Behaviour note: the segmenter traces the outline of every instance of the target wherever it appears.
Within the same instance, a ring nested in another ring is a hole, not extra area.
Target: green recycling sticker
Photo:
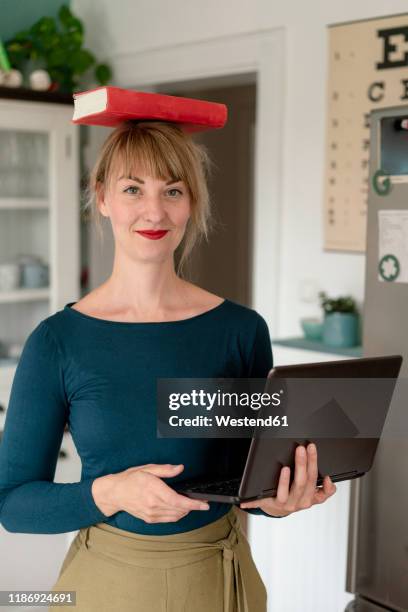
[[[399,276],[400,270],[400,264],[396,256],[391,254],[385,254],[381,259],[379,263],[378,270],[380,275],[383,280],[388,281],[393,281]]]

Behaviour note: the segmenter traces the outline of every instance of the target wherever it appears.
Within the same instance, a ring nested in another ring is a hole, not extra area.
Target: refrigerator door
[[[358,524],[357,545],[355,569],[355,586],[354,591],[394,610],[404,612],[408,611],[408,488],[403,484],[408,472],[408,441],[400,440],[386,440],[380,444],[372,470],[360,480],[360,501],[358,511]]]
[[[400,435],[385,435],[379,445],[373,467],[359,482],[352,483],[349,543],[347,589],[375,602],[379,607],[403,612],[408,610],[408,489],[407,485],[408,465],[408,408],[401,407],[390,414],[391,422],[401,422]],[[391,189],[387,195],[382,195],[370,187],[368,207],[366,271],[363,336],[364,356],[400,354],[404,359],[400,373],[400,380],[408,377],[408,283],[379,279],[379,231],[378,214],[380,210],[408,210],[408,182],[391,185]],[[375,172],[381,168],[381,131],[384,118],[408,116],[408,108],[399,107],[392,109],[382,109],[371,113],[371,131],[370,186]],[[408,131],[405,136],[408,161]],[[376,610],[376,607],[365,607],[360,610]]]

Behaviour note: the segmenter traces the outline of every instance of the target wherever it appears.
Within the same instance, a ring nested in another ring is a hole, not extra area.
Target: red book
[[[135,119],[162,120],[177,123],[187,132],[197,132],[212,129],[222,128],[225,124],[227,119],[227,108],[225,104],[155,93],[141,92],[110,86],[105,86],[87,91],[74,93],[74,113],[72,122],[78,124],[95,125],[113,127],[126,120]]]

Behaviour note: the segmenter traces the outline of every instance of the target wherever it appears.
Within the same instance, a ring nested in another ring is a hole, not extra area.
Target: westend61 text
[[[243,426],[252,427],[256,426],[261,427],[288,427],[287,415],[281,416],[278,415],[274,416],[270,415],[264,418],[258,417],[259,418],[249,417],[235,418],[228,416],[215,415],[216,427],[245,427]],[[174,415],[169,418],[169,424],[174,427],[213,427],[214,418],[200,415],[192,418],[181,417]]]

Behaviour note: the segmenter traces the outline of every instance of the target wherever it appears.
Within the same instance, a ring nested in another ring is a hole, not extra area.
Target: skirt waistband
[[[224,612],[251,612],[264,609],[266,592],[251,555],[248,542],[242,530],[236,509],[233,505],[224,516],[214,522],[194,530],[165,536],[153,536],[135,533],[119,529],[103,523],[80,529],[78,536],[79,542],[89,552],[117,562],[148,568],[165,569],[180,567],[202,560],[222,552],[224,576]]]
[[[96,553],[105,555],[128,564],[134,564],[140,567],[149,567],[166,569],[176,567],[206,558],[211,555],[211,550],[215,555],[219,549],[223,549],[225,557],[232,558],[232,548],[237,544],[241,531],[240,521],[233,507],[219,519],[198,529],[180,533],[162,536],[155,536],[139,534],[114,527],[104,523],[100,523],[80,530],[78,536],[81,543],[86,549]]]
[[[238,527],[240,527],[239,519],[237,515],[235,506],[232,506],[228,512],[214,522],[205,525],[199,528],[188,531],[166,535],[151,535],[141,534],[117,528],[106,523],[99,523],[83,530],[95,528],[124,537],[122,542],[128,541],[127,544],[131,547],[139,548],[139,542],[143,542],[184,541],[182,542],[194,541],[198,539],[211,541],[215,538],[222,537],[228,525],[232,523]],[[130,542],[133,540],[137,541],[137,544]]]

